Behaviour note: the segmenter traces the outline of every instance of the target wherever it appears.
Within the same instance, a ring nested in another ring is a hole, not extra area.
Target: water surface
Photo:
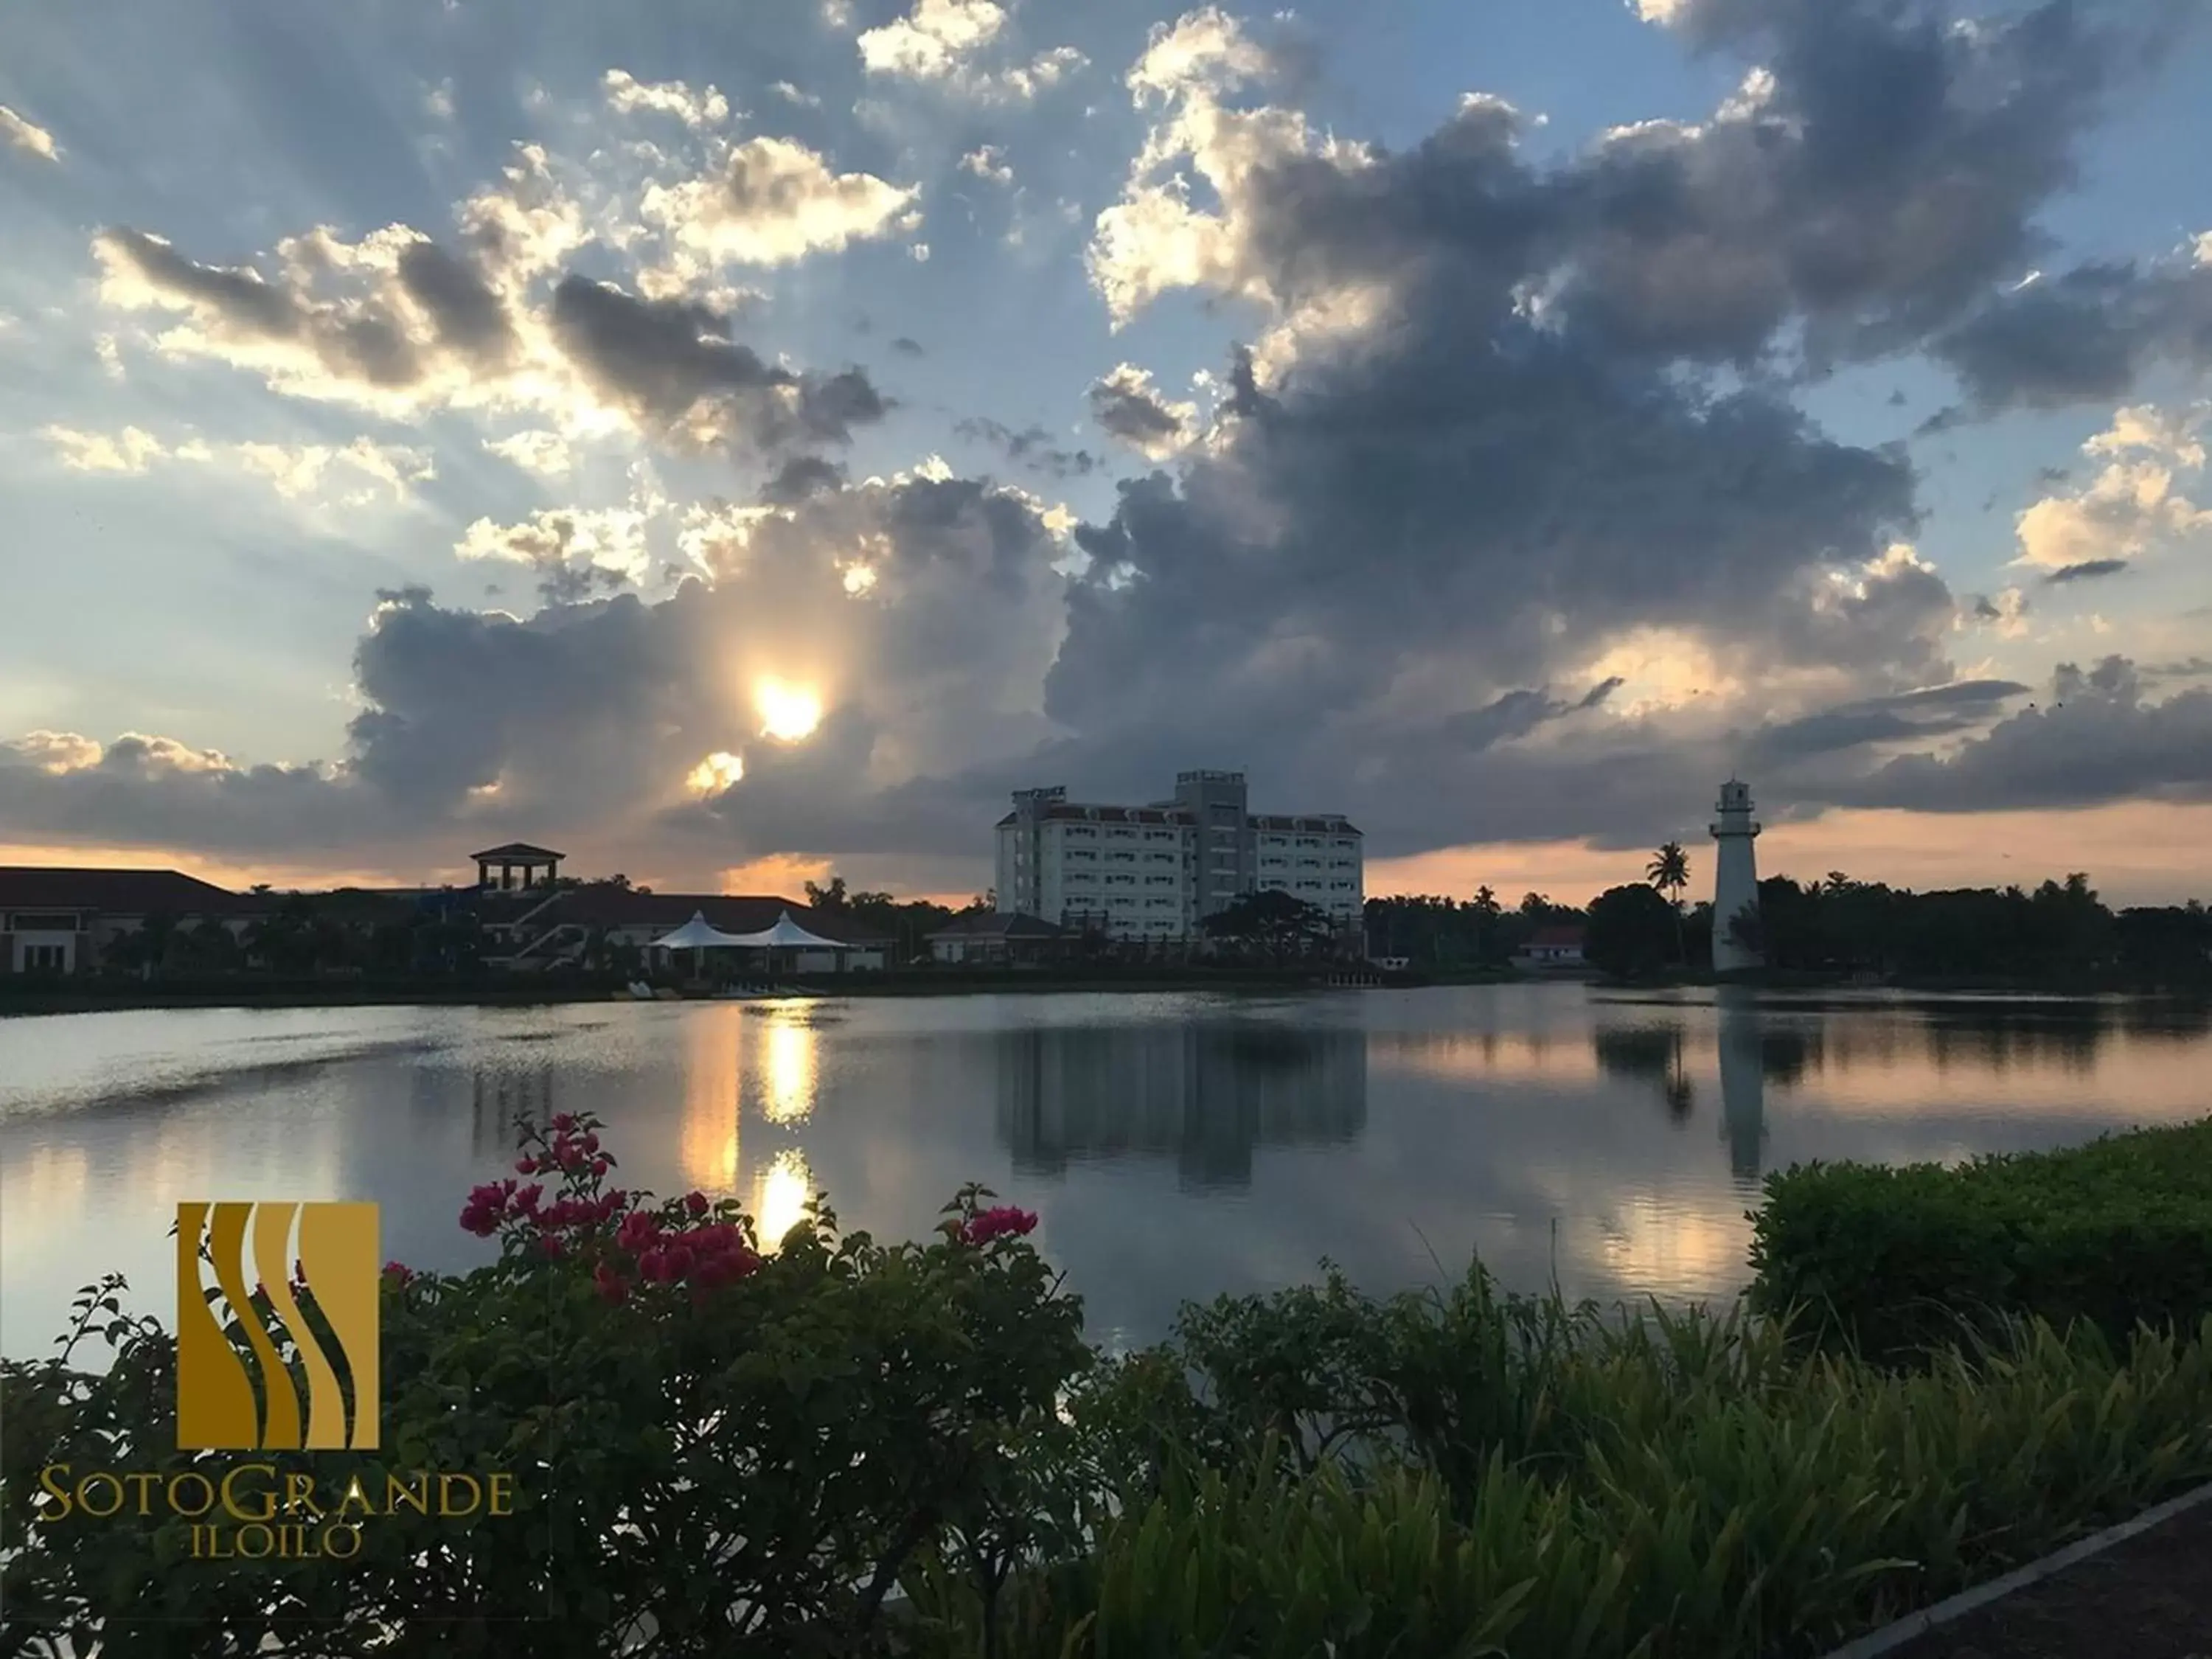
[[[1085,1299],[1094,1339],[1131,1343],[1162,1335],[1180,1301],[1306,1279],[1325,1255],[1377,1291],[1456,1275],[1475,1251],[1510,1285],[1599,1296],[1712,1297],[1738,1287],[1761,1172],[1811,1158],[1915,1161],[2070,1144],[2127,1124],[2179,1121],[2212,1110],[2212,1024],[2203,1012],[2144,1003],[1856,995],[1795,1001],[1704,991],[1637,997],[1575,985],[1514,985],[1254,1000],[1212,994],[994,996],[738,1003],[131,1012],[0,1020],[0,1352],[45,1352],[77,1285],[111,1268],[130,1275],[137,1307],[172,1317],[170,1222],[179,1200],[369,1198],[381,1204],[385,1254],[421,1267],[465,1267],[489,1254],[454,1224],[467,1187],[509,1171],[516,1115],[589,1109],[605,1117],[628,1185],[740,1195],[775,1230],[822,1187],[845,1226],[920,1237],[960,1183],[975,1178],[1042,1216],[1035,1239]]]

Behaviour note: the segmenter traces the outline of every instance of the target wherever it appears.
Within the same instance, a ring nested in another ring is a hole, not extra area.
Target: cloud
[[[2197,252],[2141,267],[2132,261],[2096,261],[1998,296],[1934,343],[1934,353],[1957,374],[1973,409],[1984,415],[2014,407],[2051,408],[2124,397],[2148,369],[2162,364],[2199,374],[2212,368],[2212,265],[2201,239]]]
[[[2014,562],[2051,573],[2049,580],[2063,581],[2107,574],[2165,544],[2212,529],[2212,512],[2199,508],[2176,487],[2176,472],[2194,473],[2203,470],[2207,453],[2196,430],[2203,412],[2189,416],[2167,416],[2147,405],[2117,410],[2112,426],[2082,445],[2086,455],[2111,458],[2094,479],[2081,489],[2045,496],[2021,513],[2015,523],[2021,552]]]
[[[797,444],[845,441],[854,426],[881,419],[886,407],[867,378],[855,368],[832,375],[805,374],[768,364],[750,349],[729,338],[727,321],[704,306],[673,300],[647,300],[613,285],[571,276],[557,285],[551,307],[551,328],[562,348],[599,396],[623,408],[640,426],[681,448],[700,450],[735,446],[769,451]]]
[[[589,596],[595,583],[609,589],[643,582],[652,572],[652,558],[646,542],[647,514],[640,510],[563,508],[535,510],[526,521],[505,526],[481,518],[470,526],[454,550],[462,560],[495,560],[522,564],[539,572],[541,596],[550,604],[572,603]]]
[[[657,831],[753,856],[835,841],[964,853],[973,846],[973,823],[919,802],[939,787],[929,780],[983,752],[1036,740],[1040,723],[1022,713],[1022,693],[1042,678],[1054,647],[1059,545],[1022,494],[957,478],[837,487],[828,479],[793,503],[702,514],[690,545],[707,576],[651,605],[631,595],[549,610],[526,622],[441,609],[417,592],[386,603],[357,654],[359,690],[369,707],[354,724],[354,770],[360,779],[426,814],[462,811],[474,790],[498,783],[505,806],[562,823],[599,823],[675,811]],[[827,711],[817,737],[793,744],[762,738],[755,692],[763,677],[807,688]],[[744,785],[711,811],[693,805],[683,781],[706,755],[738,756]],[[906,822],[887,807],[902,799],[916,811]]]
[[[775,266],[918,227],[918,188],[896,186],[868,173],[835,173],[822,155],[795,141],[763,136],[726,149],[708,174],[672,185],[653,184],[645,190],[638,210],[645,222],[658,228],[674,250],[705,271],[727,265]]]
[[[1995,596],[1975,596],[1968,613],[1973,622],[1993,628],[2001,637],[2016,638],[2027,634],[2031,605],[2027,594],[2016,587],[2005,589]]]
[[[671,116],[697,131],[722,125],[730,118],[730,106],[725,95],[711,84],[697,91],[684,82],[640,82],[622,69],[610,69],[602,80],[610,107],[623,114],[642,112]]]
[[[2212,690],[2184,690],[2154,704],[2142,699],[2141,679],[2130,659],[2113,654],[2085,672],[2074,664],[2061,664],[2051,679],[2051,706],[2027,708],[1946,755],[1912,755],[1892,760],[1863,780],[1828,792],[1840,802],[1947,812],[2075,807],[2126,798],[2181,801],[2212,799]]]
[[[0,105],[0,138],[14,147],[49,161],[58,161],[62,152],[51,132],[7,106]]]
[[[912,13],[860,33],[855,41],[866,74],[933,85],[980,100],[1028,101],[1085,66],[1085,55],[1073,47],[1052,48],[1024,62],[1012,62],[993,71],[978,61],[1004,39],[1008,11],[991,0],[917,0]]]
[[[1771,763],[1784,764],[1809,757],[1869,745],[1902,743],[1925,744],[1932,739],[1983,726],[2004,702],[2027,694],[2030,686],[1998,678],[1959,682],[1837,705],[1765,728],[1759,735],[1759,754]]]
[[[1680,26],[1709,48],[1760,55],[1739,90],[1703,122],[1645,121],[1613,130],[1589,150],[1547,169],[1530,165],[1517,148],[1523,118],[1503,99],[1471,94],[1454,118],[1410,149],[1395,152],[1322,136],[1294,109],[1242,101],[1251,84],[1282,77],[1281,58],[1212,7],[1159,28],[1127,79],[1138,104],[1160,112],[1120,202],[1100,214],[1091,251],[1092,277],[1118,320],[1170,289],[1195,286],[1259,300],[1287,316],[1451,271],[1480,309],[1509,299],[1534,318],[1574,320],[1625,353],[1750,365],[1780,354],[1810,369],[1907,348],[1968,314],[2034,247],[2033,215],[2075,178],[2075,144],[2138,59],[2139,32],[2060,3],[1952,30],[1916,9],[1855,0],[1820,7],[1790,0],[1731,0],[1729,5],[1681,7]]]
[[[114,434],[98,434],[54,425],[40,433],[58,451],[64,466],[75,471],[140,475],[164,464],[222,465],[266,480],[279,495],[293,501],[322,497],[339,505],[362,507],[385,497],[404,502],[412,498],[414,485],[435,477],[434,463],[428,452],[411,447],[380,444],[364,437],[343,446],[252,441],[213,445],[195,438],[172,443],[133,426]]]
[[[520,432],[502,439],[483,441],[484,449],[537,476],[554,478],[568,474],[574,460],[568,441],[558,433],[539,429]]]
[[[136,427],[127,427],[114,434],[91,433],[58,425],[48,425],[40,433],[58,452],[64,465],[73,471],[141,474],[169,453],[167,447],[153,435]]]
[[[917,0],[912,14],[860,33],[855,41],[866,72],[937,81],[951,76],[965,59],[997,37],[1007,21],[1005,9],[989,0]]]
[[[1052,434],[1036,424],[1018,431],[989,418],[965,418],[955,423],[957,434],[998,448],[1015,463],[1036,472],[1058,478],[1088,476],[1099,466],[1099,459],[1086,450],[1070,450],[1054,443]]]
[[[2061,567],[2050,572],[2044,579],[2045,585],[2057,585],[2119,574],[2130,568],[2130,562],[2124,558],[2100,558]]]
[[[1195,404],[1167,400],[1154,389],[1149,371],[1124,362],[1090,386],[1087,395],[1093,421],[1110,435],[1157,461],[1176,454],[1195,434],[1197,416]]]
[[[963,155],[959,163],[963,169],[987,180],[1000,184],[1011,184],[1014,178],[1013,169],[1006,162],[1003,149],[997,146],[986,144]]]

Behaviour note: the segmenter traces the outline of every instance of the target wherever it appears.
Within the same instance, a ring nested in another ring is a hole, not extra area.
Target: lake
[[[455,1224],[469,1186],[510,1172],[516,1115],[595,1110],[628,1186],[739,1195],[775,1231],[820,1187],[846,1227],[922,1237],[957,1187],[973,1178],[1042,1216],[1033,1239],[1085,1298],[1091,1338],[1119,1346],[1164,1335],[1181,1301],[1299,1282],[1327,1256],[1377,1292],[1456,1276],[1474,1251],[1510,1286],[1613,1298],[1723,1296],[1739,1286],[1762,1173],[1811,1158],[1916,1161],[2066,1145],[2131,1123],[2179,1121],[2212,1110],[2212,1022],[2203,1010],[2128,1001],[1840,995],[1796,1000],[1699,990],[1639,995],[1562,983],[1254,998],[1212,994],[985,996],[553,1006],[150,1011],[0,1019],[0,1352],[47,1352],[76,1287],[108,1269],[130,1275],[134,1308],[173,1318],[171,1222],[179,1200],[368,1198],[380,1204],[384,1254],[420,1267],[465,1268],[491,1253]]]

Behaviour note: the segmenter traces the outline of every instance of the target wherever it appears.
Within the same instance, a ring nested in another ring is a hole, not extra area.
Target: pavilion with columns
[[[564,854],[526,843],[514,842],[472,854],[471,857],[477,867],[479,890],[505,891],[553,886]]]

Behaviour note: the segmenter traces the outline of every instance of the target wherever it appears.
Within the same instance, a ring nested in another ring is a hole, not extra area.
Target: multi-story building
[[[997,823],[997,907],[1124,939],[1168,939],[1196,936],[1205,920],[1245,894],[1279,889],[1315,905],[1347,932],[1359,927],[1364,915],[1363,834],[1340,814],[1256,815],[1249,811],[1246,777],[1242,772],[1194,770],[1178,774],[1174,798],[1139,807],[1070,802],[1064,786],[1016,792],[1013,810]]]

